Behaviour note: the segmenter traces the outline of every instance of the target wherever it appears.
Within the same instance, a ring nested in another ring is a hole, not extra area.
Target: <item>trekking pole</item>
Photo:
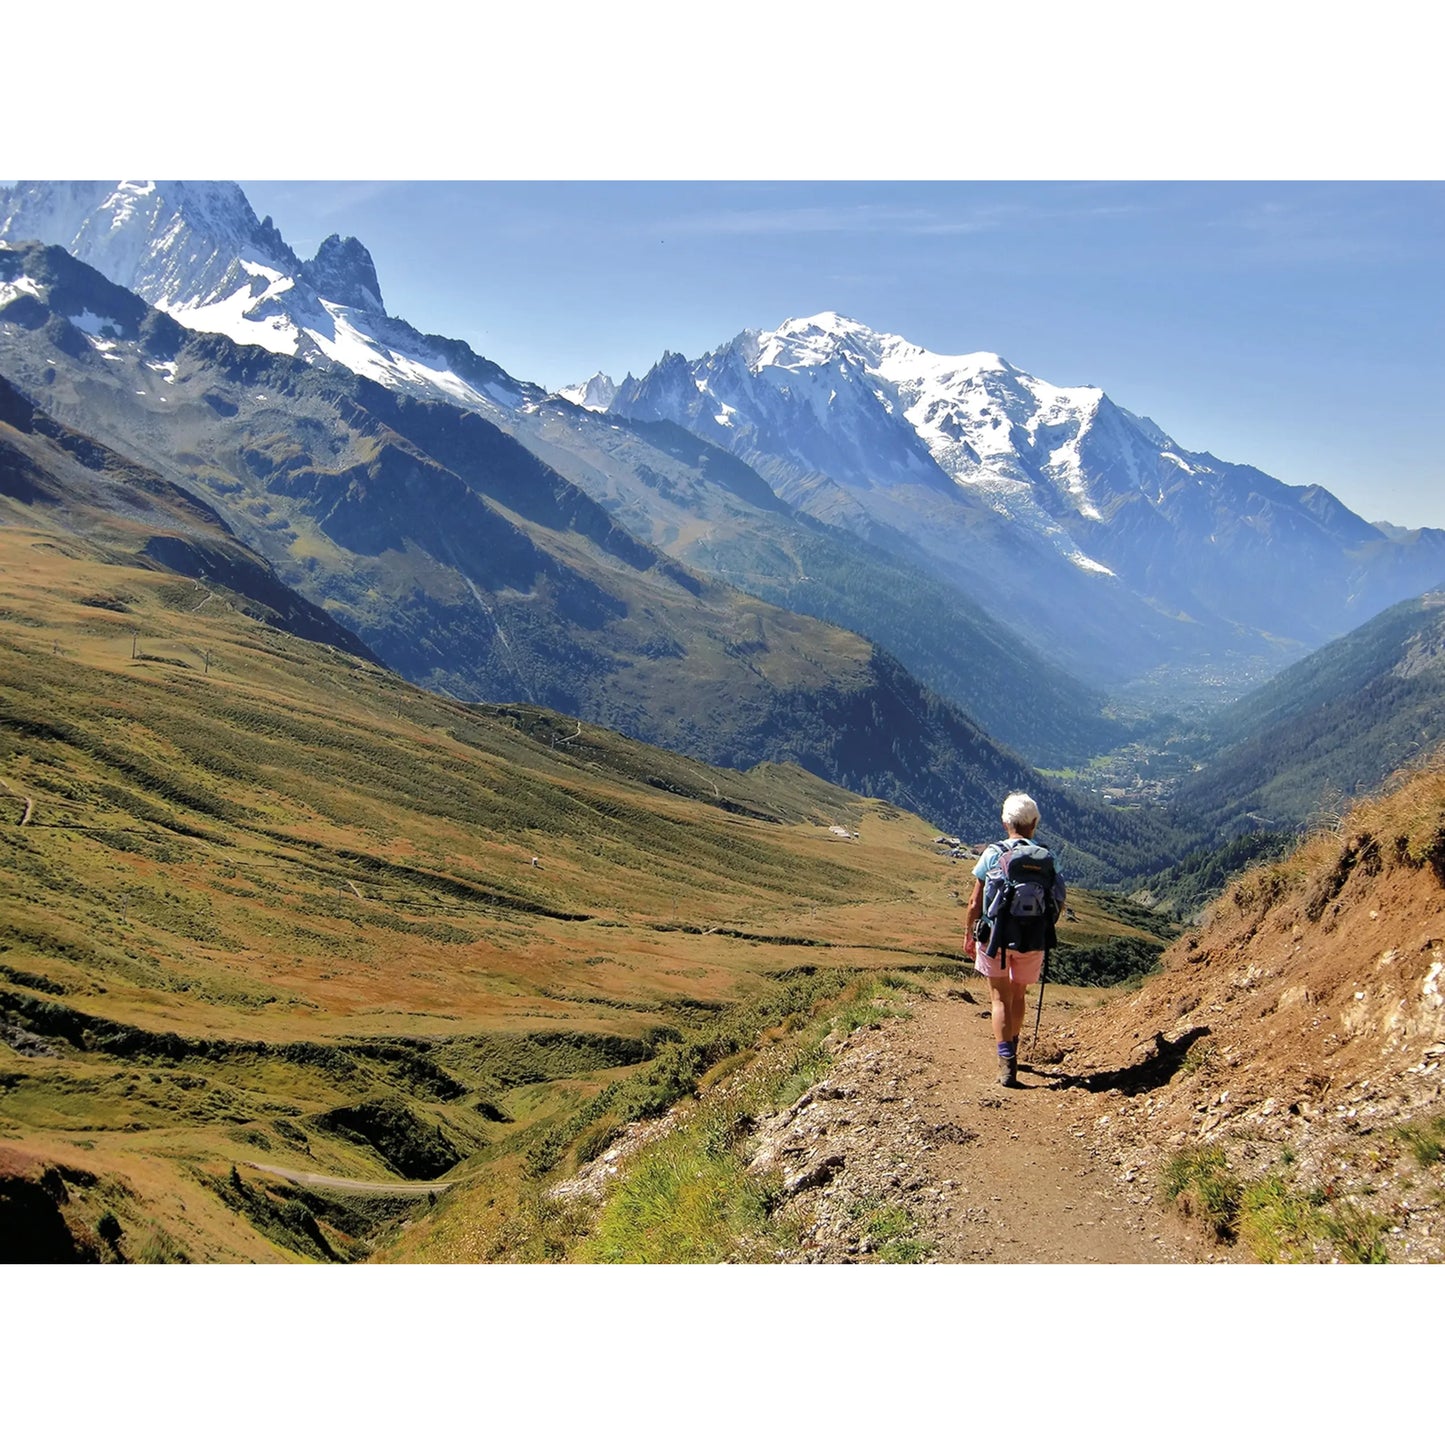
[[[1031,1047],[1031,1053],[1036,1049],[1041,1014],[1048,959],[1048,952],[1046,949],[1040,973],[1039,993],[1036,1017],[1035,1030]]]

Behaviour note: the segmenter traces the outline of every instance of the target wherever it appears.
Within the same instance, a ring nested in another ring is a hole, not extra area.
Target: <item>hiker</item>
[[[992,1018],[998,1058],[998,1083],[1005,1087],[1016,1087],[1019,1041],[1025,1014],[1026,987],[1040,981],[1047,948],[1053,941],[1053,927],[1066,892],[1047,849],[1030,845],[1040,817],[1036,802],[1026,794],[1014,793],[1004,800],[1001,817],[1008,836],[1001,842],[987,846],[973,871],[976,880],[966,911],[964,957],[974,959],[976,971],[987,978],[992,996]],[[1014,886],[1018,894],[1033,889],[1034,916],[1022,917],[1017,907],[1010,916],[1006,901],[1002,907],[994,899],[1007,887],[1006,864],[1016,859],[1015,869],[1029,880]],[[998,913],[992,924],[984,915]]]

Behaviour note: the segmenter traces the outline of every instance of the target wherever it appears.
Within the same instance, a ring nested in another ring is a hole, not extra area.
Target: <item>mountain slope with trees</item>
[[[1210,720],[1209,735],[1214,751],[1201,769],[1184,779],[1174,797],[1180,807],[1199,816],[1212,834],[1297,828],[1317,816],[1333,813],[1382,784],[1396,770],[1414,765],[1445,740],[1445,591],[1433,591],[1395,606],[1314,653]]]

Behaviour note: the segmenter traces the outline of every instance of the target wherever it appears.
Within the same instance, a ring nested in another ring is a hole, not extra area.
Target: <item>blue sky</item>
[[[1190,447],[1256,465],[1292,484],[1322,483],[1367,518],[1445,527],[1445,500],[1436,417],[1445,388],[1441,263],[1445,253],[1445,150],[1439,142],[1437,53],[1417,3],[1379,0],[1347,25],[1328,23],[1329,12],[1235,0],[1164,7],[1135,0],[944,6],[896,0],[886,10],[735,0],[723,12],[646,0],[605,7],[585,0],[460,12],[435,4],[391,21],[342,26],[321,0],[292,0],[282,39],[238,29],[232,13],[152,0],[143,28],[125,11],[98,11],[68,42],[64,105],[46,66],[12,66],[6,99],[37,123],[14,128],[4,170],[33,177],[169,175],[237,179],[303,255],[332,231],[358,236],[373,252],[388,309],[423,329],[461,337],[517,376],[551,385],[647,368],[667,348],[693,356],[748,328],[830,308],[938,351],[991,350],[1056,384],[1095,383]],[[149,76],[146,104],[126,100],[131,76]]]
[[[1369,518],[1445,527],[1438,414],[1445,391],[1445,185],[1439,182],[847,181],[579,181],[242,183],[258,214],[270,214],[297,252],[308,256],[330,231],[358,235],[372,250],[388,309],[424,330],[462,338],[515,375],[555,388],[601,371],[640,374],[668,348],[694,357],[740,332],[830,308],[939,352],[990,350],[1055,384],[1099,384],[1122,406],[1150,416],[1184,446],[1255,465],[1293,484],[1321,483]]]

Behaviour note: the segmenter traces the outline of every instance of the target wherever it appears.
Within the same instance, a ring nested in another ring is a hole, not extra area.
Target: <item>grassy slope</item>
[[[250,1259],[362,1255],[397,1206],[300,1197],[248,1168],[247,1161],[372,1180],[522,1178],[526,1151],[609,1082],[638,1073],[666,1040],[687,1041],[731,1009],[766,998],[789,970],[920,966],[958,948],[960,866],[940,857],[922,821],[780,765],[729,774],[533,708],[469,707],[422,692],[362,660],[266,628],[192,582],[103,561],[74,539],[0,526],[0,1025],[0,1143],[63,1170],[72,1221],[93,1229],[104,1212],[116,1216],[124,1257]],[[369,1125],[334,1111],[375,1104]]]

